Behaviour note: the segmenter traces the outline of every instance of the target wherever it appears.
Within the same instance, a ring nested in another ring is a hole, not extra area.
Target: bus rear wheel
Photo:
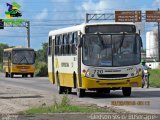
[[[131,95],[131,87],[124,87],[122,88],[123,96],[127,97]]]
[[[65,92],[65,88],[62,86],[58,85],[58,92],[59,94],[63,94]]]
[[[71,87],[67,87],[66,89],[66,93],[69,94],[73,93],[72,92],[72,88]]]
[[[85,89],[77,88],[77,95],[80,99],[80,97],[84,97],[85,91]]]

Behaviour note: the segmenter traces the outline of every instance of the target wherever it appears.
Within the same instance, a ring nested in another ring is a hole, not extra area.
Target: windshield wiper
[[[120,50],[122,46],[125,38],[125,33],[124,31],[122,37],[121,42],[119,48]]]
[[[98,31],[97,33],[98,37],[104,49],[105,46],[103,40],[103,39],[99,33]]]

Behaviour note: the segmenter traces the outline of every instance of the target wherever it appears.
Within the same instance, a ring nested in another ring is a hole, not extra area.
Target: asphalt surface
[[[130,112],[137,113],[143,113],[160,114],[160,88],[133,88],[132,91],[132,93],[130,97],[123,97],[122,92],[121,90],[115,91],[111,91],[111,93],[109,94],[103,94],[99,95],[94,92],[87,91],[86,95],[82,98],[78,98],[76,95],[75,90],[72,91],[74,92],[70,95],[69,96],[74,98],[76,100],[82,102],[84,102],[98,105],[99,106],[105,106],[112,107],[120,109],[123,109]],[[49,93],[53,93],[57,94],[57,90],[56,86],[52,85],[49,81],[47,77],[43,77],[25,78],[20,77],[22,76],[17,76],[14,78],[5,78],[3,73],[0,73],[0,84],[7,85],[15,86],[20,88],[31,89],[38,91],[41,91]]]

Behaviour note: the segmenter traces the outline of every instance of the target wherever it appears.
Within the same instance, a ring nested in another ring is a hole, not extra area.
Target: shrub
[[[0,62],[0,72],[2,72],[2,64]]]
[[[48,75],[48,68],[46,63],[44,62],[36,62],[36,69],[35,76],[43,77],[47,77]]]

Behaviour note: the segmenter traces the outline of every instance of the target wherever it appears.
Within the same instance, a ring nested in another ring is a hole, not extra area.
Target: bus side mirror
[[[77,44],[79,48],[82,46],[83,42],[83,37],[79,37],[78,40],[78,44]]]
[[[12,58],[11,57],[11,54],[9,52],[8,54],[8,59]]]
[[[34,57],[36,58],[36,53],[34,53]]]
[[[140,38],[140,43],[142,48],[143,48],[143,44],[141,36]]]
[[[136,34],[136,40],[138,37],[140,45],[143,49],[143,45],[142,38],[139,36],[141,35]]]

